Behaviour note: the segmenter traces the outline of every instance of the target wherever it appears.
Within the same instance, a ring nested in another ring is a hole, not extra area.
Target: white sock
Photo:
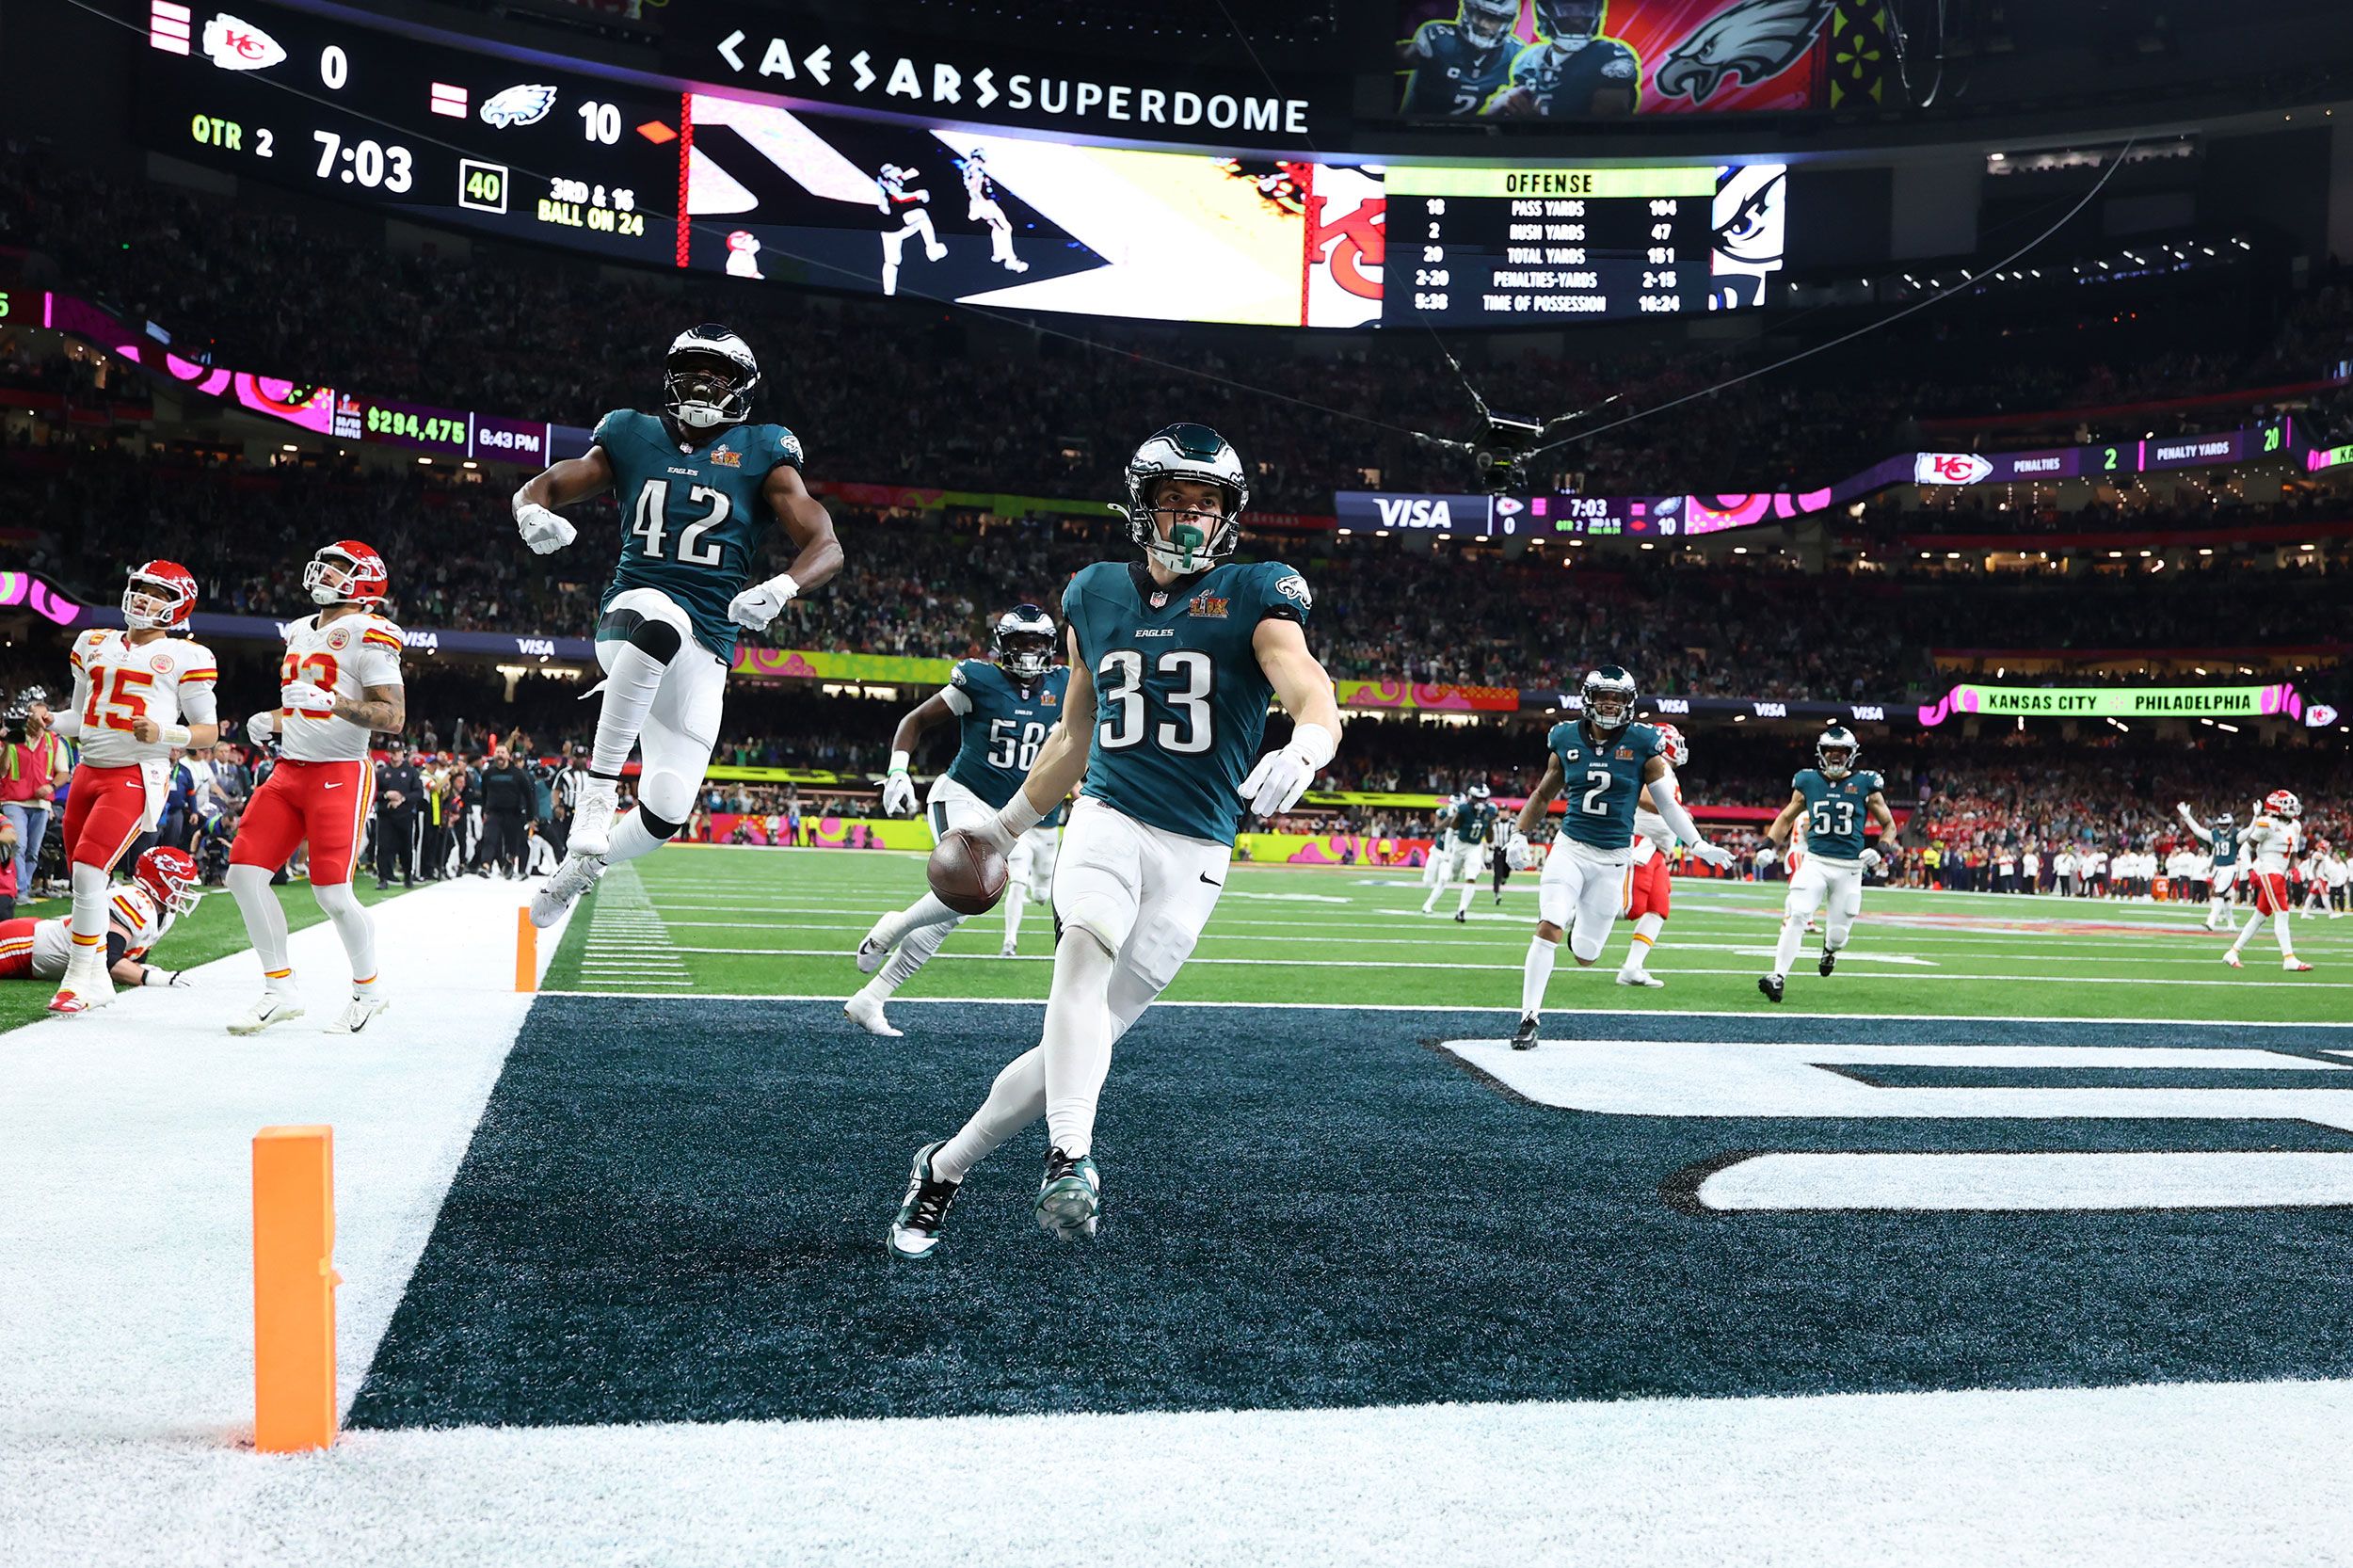
[[[913,904],[897,913],[887,926],[877,927],[881,938],[893,945],[904,942],[910,934],[920,929],[943,922],[953,923],[964,919],[928,890]]]
[[[1523,1016],[1540,1016],[1545,990],[1557,962],[1559,944],[1537,936],[1531,939],[1524,963],[1521,1012]]]
[[[617,779],[637,742],[667,665],[632,643],[609,641],[600,651],[607,653],[606,679],[591,755],[590,773],[604,779]]]
[[[2242,951],[2252,933],[2263,918],[2260,912],[2252,914],[2235,938],[2230,951],[2234,953]]]
[[[1664,917],[1655,913],[1646,913],[1636,920],[1633,941],[1624,966],[1625,971],[1633,972],[1643,970],[1665,921]]]
[[[1072,1158],[1089,1154],[1097,1104],[1110,1062],[1114,1031],[1107,997],[1116,959],[1091,932],[1071,927],[1058,944],[1042,1039],[1047,1116],[1051,1143]]]
[[[376,993],[378,975],[372,917],[356,897],[348,884],[313,887],[315,902],[332,921],[349,960],[355,994],[368,997]]]
[[[1803,916],[1792,914],[1785,917],[1777,945],[1772,975],[1786,978],[1803,940],[1805,920]]]
[[[608,866],[619,864],[651,853],[668,840],[653,835],[644,824],[640,809],[632,808],[616,818],[612,830],[606,862]]]
[[[2292,950],[2292,939],[2289,917],[2284,911],[2273,917],[2277,940],[2284,959],[2291,959],[2295,956]]]
[[[900,941],[879,971],[863,989],[879,1000],[886,1000],[916,974],[938,950],[963,917],[955,917],[950,920],[916,929]]]
[[[106,869],[75,861],[71,867],[72,906],[70,929],[73,936],[81,939],[76,946],[88,946],[92,937],[102,946],[108,925],[108,898],[110,879]]]
[[[1027,885],[1016,880],[1007,890],[1005,924],[1003,946],[1010,948],[1016,944],[1024,906],[1027,901]]]
[[[1463,884],[1456,912],[1461,913],[1467,910],[1478,888],[1478,884],[1475,879],[1466,881]]]
[[[292,969],[288,956],[287,926],[282,906],[270,888],[271,872],[258,865],[232,864],[226,874],[227,887],[237,904],[256,956],[263,963],[266,988],[274,992],[290,992],[294,989]]]
[[[961,1181],[971,1168],[1013,1135],[1044,1114],[1046,1102],[1043,1046],[1031,1048],[999,1073],[981,1109],[931,1157],[934,1176],[949,1181]]]

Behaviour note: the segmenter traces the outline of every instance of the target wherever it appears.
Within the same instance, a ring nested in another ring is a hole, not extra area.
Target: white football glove
[[[267,744],[274,736],[276,731],[276,714],[272,712],[265,711],[254,714],[246,719],[243,728],[249,742],[256,744]]]
[[[1506,847],[1507,864],[1513,872],[1523,872],[1533,869],[1539,862],[1540,858],[1536,843],[1525,835],[1515,834]]]
[[[1237,790],[1255,814],[1262,818],[1283,814],[1297,805],[1317,772],[1330,761],[1336,750],[1337,737],[1318,724],[1295,724],[1292,738],[1283,748],[1261,758]]]
[[[1715,844],[1704,840],[1689,846],[1689,853],[1709,867],[1721,870],[1734,865],[1736,857],[1732,853]]]
[[[1879,868],[1883,862],[1883,857],[1876,848],[1866,848],[1861,853],[1860,863],[1865,872]]]
[[[888,774],[881,792],[881,801],[886,817],[905,817],[914,815],[919,806],[917,792],[907,773],[903,768]]]
[[[519,489],[513,499],[513,512],[521,539],[535,553],[545,554],[568,546],[576,538],[576,528],[570,521],[549,508],[530,501]]]
[[[798,584],[788,572],[746,588],[733,598],[728,606],[728,616],[732,621],[753,631],[764,631],[798,591]]]
[[[335,699],[332,695],[312,682],[303,680],[294,680],[280,686],[280,707],[305,712],[331,711]]]
[[[143,971],[140,982],[141,986],[192,988],[184,971],[174,971],[149,965]]]

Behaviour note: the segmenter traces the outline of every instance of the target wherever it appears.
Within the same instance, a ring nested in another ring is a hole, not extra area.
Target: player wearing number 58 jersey
[[[1077,787],[1053,892],[1060,933],[1041,1043],[1000,1071],[983,1105],[952,1138],[920,1148],[888,1246],[896,1257],[921,1258],[936,1248],[946,1212],[968,1169],[1042,1114],[1049,1127],[1045,1174],[1033,1210],[1041,1226],[1064,1240],[1095,1235],[1101,1194],[1091,1136],[1113,1044],[1174,978],[1196,941],[1225,882],[1241,813],[1272,816],[1291,808],[1334,753],[1340,722],[1330,680],[1304,638],[1312,598],[1303,577],[1279,564],[1232,564],[1247,487],[1240,456],[1214,430],[1186,423],[1162,428],[1138,449],[1127,467],[1129,529],[1143,560],[1090,566],[1074,576],[1062,601],[1071,666],[1064,711],[1020,789],[976,831],[1005,851]],[[1278,752],[1258,756],[1270,695],[1293,716],[1293,736]]]
[[[1018,791],[1062,711],[1070,671],[1053,662],[1058,638],[1053,619],[1036,604],[1021,603],[1000,616],[994,630],[992,660],[963,660],[952,667],[949,683],[902,718],[894,733],[882,806],[888,816],[911,815],[917,805],[907,766],[925,731],[953,719],[961,740],[952,763],[932,784],[925,808],[935,841],[956,828],[979,828]],[[899,1035],[884,1016],[883,1003],[927,962],[963,918],[928,891],[910,907],[884,915],[868,933],[856,953],[859,969],[874,976],[845,1005],[845,1014],[872,1034]],[[1024,901],[1049,898],[1063,809],[1058,805],[1018,839],[1009,856],[1003,955],[1015,953]]]
[[[1794,826],[1802,824],[1806,845],[1804,859],[1791,877],[1772,970],[1759,980],[1759,990],[1776,1003],[1783,1000],[1786,978],[1815,911],[1827,904],[1818,973],[1830,977],[1859,913],[1863,875],[1880,863],[1880,852],[1865,845],[1866,830],[1876,829],[1882,838],[1892,837],[1896,824],[1884,797],[1881,775],[1856,767],[1861,746],[1852,732],[1834,724],[1817,740],[1817,767],[1799,771],[1793,777],[1791,797],[1765,832],[1773,844],[1787,845]]]
[[[791,599],[833,576],[842,562],[830,518],[801,481],[801,444],[788,428],[750,422],[751,395],[762,379],[749,345],[727,328],[708,323],[679,334],[666,354],[663,413],[614,410],[599,422],[587,455],[557,463],[521,486],[512,500],[519,531],[527,547],[543,555],[573,542],[575,526],[552,510],[610,489],[623,520],[618,564],[601,600],[595,645],[605,680],[589,770],[573,815],[566,859],[531,902],[533,920],[547,926],[593,885],[608,864],[646,856],[678,832],[688,818],[718,736],[725,680],[741,628],[764,632]],[[781,522],[797,551],[791,571],[751,582],[770,520]],[[632,750],[642,751],[636,809],[616,823],[618,782]]]
[[[156,559],[132,571],[121,600],[124,629],[85,631],[69,652],[74,688],[71,706],[56,715],[56,732],[79,743],[81,758],[72,775],[63,832],[72,890],[70,960],[49,1011],[73,1016],[114,1000],[106,955],[110,879],[115,867],[136,839],[153,828],[168,791],[173,747],[209,747],[216,739],[216,661],[208,648],[184,637],[197,600],[197,584],[186,568]]]
[[[374,804],[373,735],[401,730],[405,722],[401,630],[376,611],[390,590],[388,568],[372,547],[347,538],[322,548],[305,567],[302,582],[316,613],[291,625],[280,671],[279,707],[248,719],[248,739],[261,744],[275,735],[280,745],[278,761],[241,816],[226,879],[264,974],[264,993],[229,1030],[248,1035],[304,1015],[290,958],[284,909],[271,890],[272,877],[307,842],[312,896],[333,925],[349,959],[353,994],[328,1032],[357,1032],[388,1009],[376,959],[373,920],[350,888],[352,859]]]

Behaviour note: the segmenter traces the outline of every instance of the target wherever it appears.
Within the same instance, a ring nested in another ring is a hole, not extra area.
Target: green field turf
[[[177,921],[149,957],[164,968],[185,970],[250,948],[234,899],[222,888],[208,888],[195,911]],[[48,1016],[45,1006],[56,989],[51,983],[29,979],[0,984],[0,1032]],[[306,881],[295,880],[273,888],[286,910],[289,931],[302,929],[325,920]],[[70,900],[53,899],[19,904],[18,916],[41,920],[69,914]],[[380,893],[365,876],[353,883],[361,903],[371,904],[398,894],[398,888]],[[258,966],[252,978],[259,986]]]
[[[1872,888],[1835,977],[1817,977],[1817,934],[1791,975],[1785,1010],[1837,1013],[2332,1023],[2353,1016],[2353,920],[2297,918],[2294,938],[2313,973],[2283,974],[2268,924],[2249,941],[2244,971],[2220,962],[2229,938],[2202,930],[2203,907]],[[890,853],[679,846],[615,871],[571,925],[545,979],[548,989],[682,995],[848,996],[862,981],[848,956],[878,913],[912,901],[923,888],[921,856]],[[1534,872],[1515,874],[1499,909],[1482,886],[1465,925],[1452,921],[1453,891],[1427,917],[1417,871],[1237,866],[1199,946],[1168,994],[1170,1000],[1517,1009],[1521,966],[1536,908]],[[1677,879],[1673,913],[1650,968],[1669,984],[1649,991],[1611,984],[1632,929],[1623,921],[1594,969],[1578,972],[1564,952],[1547,998],[1548,1010],[1772,1011],[1755,987],[1778,931],[1781,887]],[[1050,915],[1032,904],[1025,915],[1017,958],[1000,958],[1001,911],[968,921],[901,994],[904,998],[1045,998],[1053,939]]]

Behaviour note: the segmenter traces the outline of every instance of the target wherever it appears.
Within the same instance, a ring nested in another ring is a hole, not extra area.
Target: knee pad
[[[1539,917],[1541,920],[1566,931],[1573,922],[1572,916],[1573,897],[1572,890],[1564,881],[1545,880],[1539,884]]]
[[[1133,930],[1138,912],[1136,893],[1111,873],[1098,868],[1082,866],[1066,869],[1057,880],[1053,903],[1059,934],[1074,930],[1084,930],[1112,954],[1120,952]]]
[[[1594,934],[1572,929],[1569,935],[1568,945],[1575,958],[1581,964],[1589,965],[1597,961],[1605,945],[1608,933],[1607,928]]]
[[[666,619],[647,616],[635,610],[616,608],[607,612],[599,622],[596,634],[600,638],[616,638],[626,641],[665,665],[677,656],[682,646],[682,637],[678,628]]]
[[[665,840],[680,831],[694,806],[695,785],[683,776],[664,770],[645,772],[639,781],[636,810],[646,830]]]
[[[682,820],[672,820],[649,809],[646,794],[641,793],[636,808],[641,825],[655,839],[666,841],[681,831],[684,824]],[[675,777],[667,775],[657,776],[663,779]]]

